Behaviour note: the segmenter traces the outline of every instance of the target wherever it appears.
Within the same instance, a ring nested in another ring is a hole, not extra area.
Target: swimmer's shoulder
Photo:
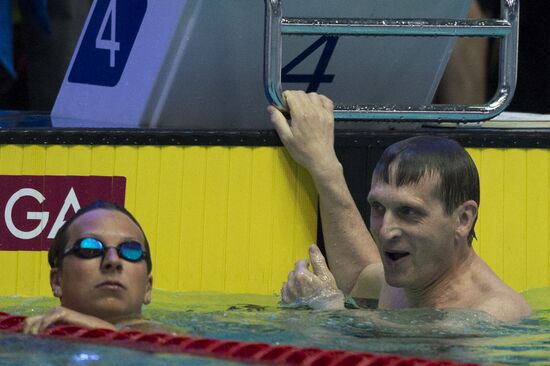
[[[473,287],[477,285],[477,289],[473,309],[487,312],[502,321],[509,322],[513,322],[529,316],[532,312],[531,306],[522,295],[518,293],[503,281],[498,276],[483,260],[479,259],[477,270],[473,275],[474,280]]]
[[[483,311],[490,314],[501,321],[508,322],[515,322],[527,317],[532,313],[532,309],[529,303],[525,299],[524,297],[512,290],[503,289],[505,290],[492,291],[488,296],[481,299],[475,307],[475,310]]]

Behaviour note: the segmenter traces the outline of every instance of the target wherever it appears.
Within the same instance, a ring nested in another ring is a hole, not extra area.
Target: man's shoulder
[[[483,261],[479,258],[479,262],[478,270],[475,277],[478,286],[476,292],[477,293],[474,308],[488,313],[503,321],[514,321],[529,316],[532,310],[531,307],[524,297],[522,296],[500,279],[492,269]]]
[[[476,310],[480,310],[489,313],[499,320],[507,322],[516,321],[526,317],[530,315],[532,311],[531,307],[527,301],[522,296],[511,289],[502,289],[490,293],[479,300],[475,307]]]

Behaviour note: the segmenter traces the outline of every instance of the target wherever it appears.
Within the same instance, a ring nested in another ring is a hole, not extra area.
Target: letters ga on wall
[[[80,209],[97,200],[109,201],[124,207],[125,199],[126,178],[117,176],[32,176],[0,175],[0,206],[2,217],[0,224],[0,251],[14,250],[33,251],[48,250],[55,235],[64,222]]]

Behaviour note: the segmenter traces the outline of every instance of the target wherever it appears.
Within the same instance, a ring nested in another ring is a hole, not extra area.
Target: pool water
[[[376,353],[389,353],[399,355],[482,363],[497,362],[515,365],[550,365],[550,288],[526,291],[524,295],[536,310],[533,315],[517,324],[503,324],[482,313],[463,311],[445,311],[418,309],[394,311],[368,310],[316,311],[301,309],[284,309],[277,305],[278,299],[274,296],[246,295],[230,295],[214,293],[172,293],[155,290],[153,304],[145,309],[145,316],[171,325],[192,336],[263,342]],[[0,365],[115,365],[120,363],[140,365],[201,365],[236,364],[227,361],[179,355],[153,354],[130,350],[14,334],[0,334]],[[41,298],[0,297],[0,310],[15,314],[30,315],[43,313],[58,303],[54,298]]]

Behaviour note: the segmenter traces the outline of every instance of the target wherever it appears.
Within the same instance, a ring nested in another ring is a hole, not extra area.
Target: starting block
[[[150,127],[200,129],[272,129],[266,111],[267,102],[264,91],[264,2],[248,0],[214,1],[203,0],[95,0],[90,11],[52,112],[52,119],[57,127],[80,121],[102,127]],[[326,94],[338,103],[357,104],[365,103],[407,105],[430,104],[453,48],[455,37],[345,37],[318,35],[306,35],[298,37],[289,37],[282,47],[281,82],[284,89],[301,89]],[[296,17],[321,18],[325,17],[389,19],[410,18],[464,18],[470,5],[470,0],[344,0],[293,0],[282,3],[285,15]]]

